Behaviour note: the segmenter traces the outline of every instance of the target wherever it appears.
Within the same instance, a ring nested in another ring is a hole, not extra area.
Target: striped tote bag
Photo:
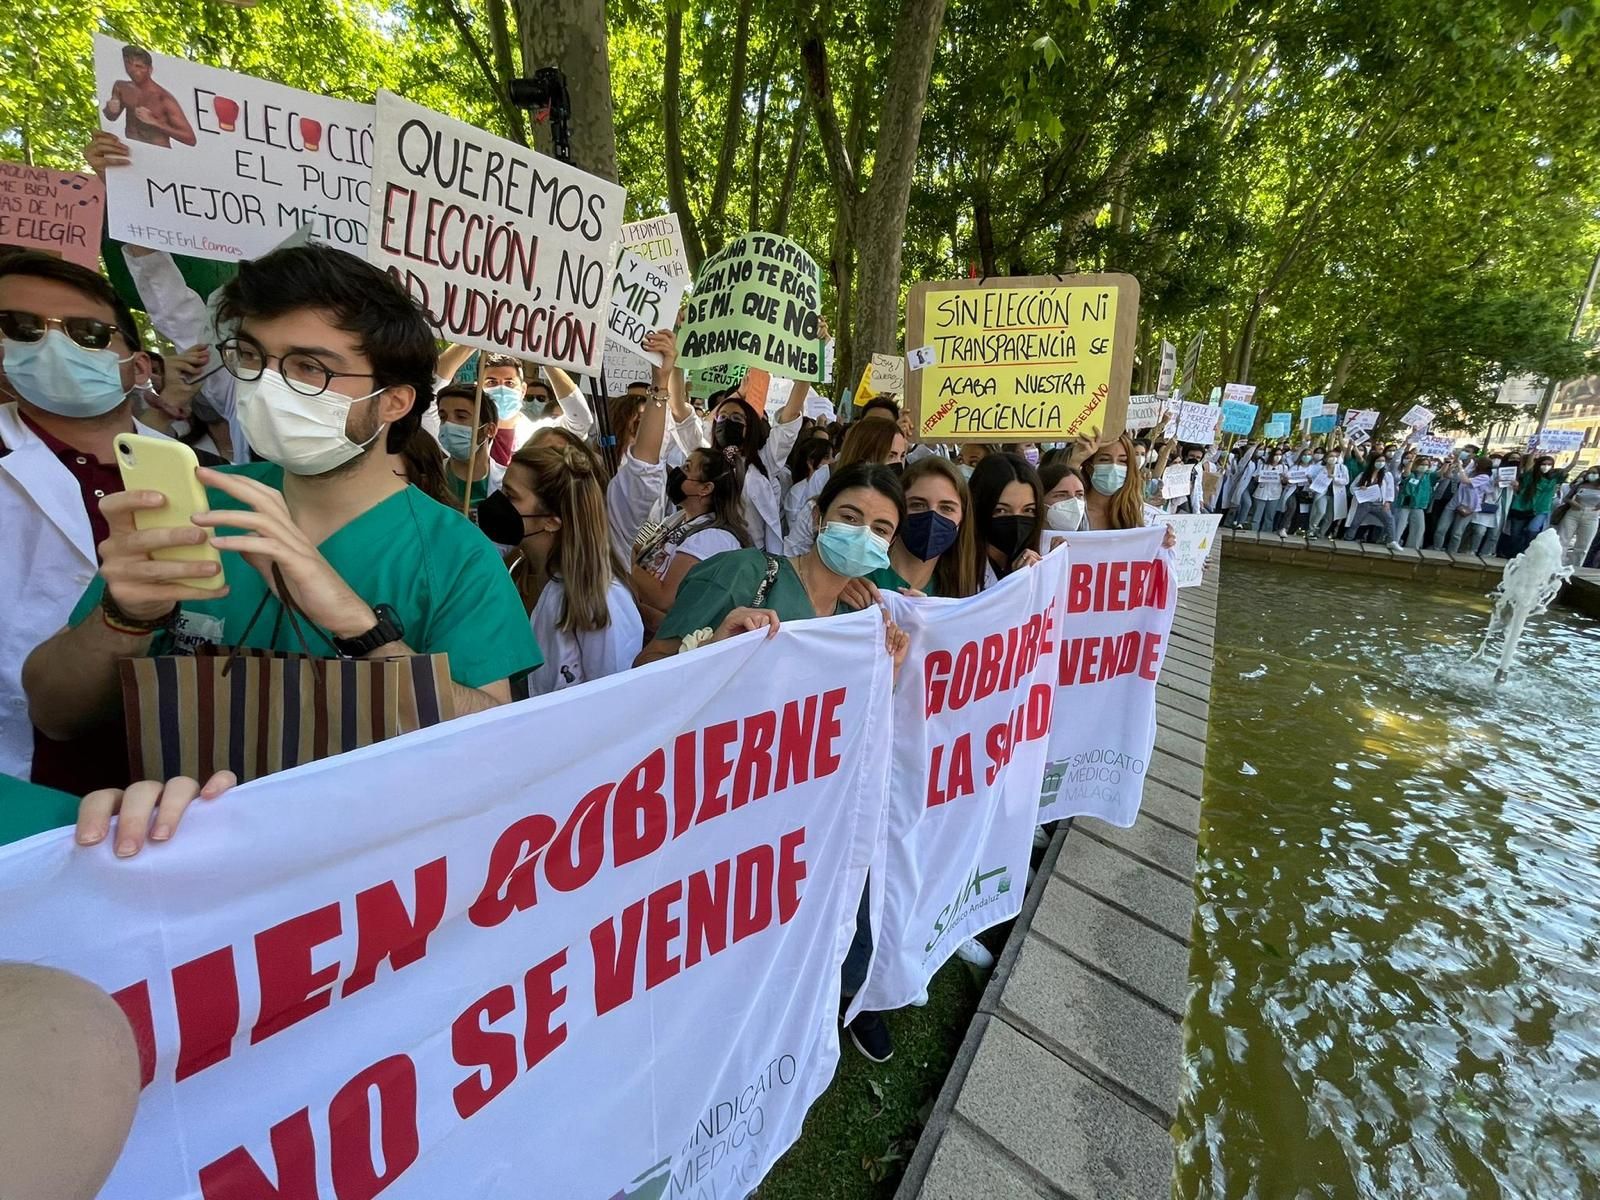
[[[131,780],[166,779],[180,774],[204,782],[215,770],[229,769],[242,782],[325,758],[455,717],[447,654],[376,659],[323,658],[309,653],[300,613],[279,578],[277,593],[286,599],[282,608],[305,653],[201,646],[195,655],[127,659],[120,666]],[[241,640],[245,639],[262,610],[258,607]]]

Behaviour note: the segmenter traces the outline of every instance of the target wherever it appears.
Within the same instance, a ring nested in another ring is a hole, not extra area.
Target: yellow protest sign
[[[908,298],[906,343],[908,364],[906,398],[913,411],[919,440],[939,442],[1067,441],[1081,434],[1118,434],[1124,426],[1137,327],[1139,284],[1126,273],[1076,276],[1000,277],[914,284]]]

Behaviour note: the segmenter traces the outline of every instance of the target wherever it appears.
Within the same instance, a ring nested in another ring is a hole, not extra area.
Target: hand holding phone
[[[191,447],[172,439],[121,433],[113,441],[125,492],[105,498],[102,508],[112,532],[101,548],[102,574],[118,605],[131,615],[156,617],[184,599],[211,599],[226,589],[219,551],[212,545],[209,531],[193,524],[193,516],[210,508],[205,491],[197,477],[198,461]]]

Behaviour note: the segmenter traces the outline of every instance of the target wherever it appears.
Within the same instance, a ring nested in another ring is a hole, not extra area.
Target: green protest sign
[[[702,264],[679,333],[679,365],[690,371],[716,366],[760,367],[775,375],[796,380],[821,381],[824,374],[823,347],[819,321],[820,271],[811,257],[792,240],[753,231],[734,240]]]

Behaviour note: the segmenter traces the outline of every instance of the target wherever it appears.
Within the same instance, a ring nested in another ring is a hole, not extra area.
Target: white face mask
[[[1051,530],[1069,532],[1078,530],[1082,524],[1086,507],[1086,503],[1083,497],[1073,497],[1052,503],[1046,510],[1046,527]]]
[[[252,448],[263,457],[295,475],[319,475],[339,467],[364,452],[387,428],[382,423],[372,437],[361,443],[350,441],[345,432],[349,410],[354,404],[380,394],[385,388],[354,398],[330,391],[310,397],[293,390],[277,370],[266,369],[258,380],[237,382],[236,401],[240,423]]]

